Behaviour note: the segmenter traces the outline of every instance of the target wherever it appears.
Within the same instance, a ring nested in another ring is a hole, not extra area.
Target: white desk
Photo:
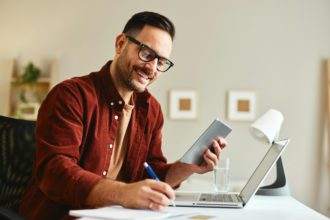
[[[293,198],[289,196],[277,196],[273,197],[267,196],[254,196],[245,207],[240,209],[228,208],[210,208],[188,207],[169,207],[165,210],[174,213],[185,213],[183,217],[174,216],[166,219],[177,220],[192,220],[197,218],[190,218],[193,216],[201,215],[205,215],[210,216],[212,220],[218,219],[219,220],[329,220],[328,218],[320,214],[299,202]],[[100,219],[94,218],[78,218],[81,220],[98,220]],[[113,215],[111,219],[116,219]]]
[[[289,196],[276,196],[272,197],[266,196],[254,196],[248,203],[245,207],[241,209],[225,208],[204,208],[176,207],[169,207],[169,209],[184,209],[188,212],[194,212],[198,213],[213,216],[217,216],[211,219],[232,220],[329,220],[328,218],[322,215],[310,208],[304,205],[293,198]],[[189,218],[185,218],[175,218],[178,219],[191,219]]]

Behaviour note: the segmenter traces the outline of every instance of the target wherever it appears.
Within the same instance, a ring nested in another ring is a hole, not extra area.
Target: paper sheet
[[[94,209],[72,210],[69,213],[71,216],[89,218],[93,218],[104,219],[115,220],[113,219],[122,220],[132,220],[136,219],[153,220],[168,218],[174,218],[174,217],[188,214],[190,213],[186,213],[177,211],[173,212],[163,211],[156,212],[158,211],[145,210],[135,209],[130,209],[124,208],[120,206],[112,206],[110,207],[106,207]]]

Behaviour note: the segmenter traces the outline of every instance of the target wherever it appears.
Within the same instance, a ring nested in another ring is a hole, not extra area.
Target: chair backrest
[[[28,183],[32,175],[32,168],[34,159],[35,147],[35,122],[17,119],[0,116],[0,207],[5,207],[17,211],[23,194]]]

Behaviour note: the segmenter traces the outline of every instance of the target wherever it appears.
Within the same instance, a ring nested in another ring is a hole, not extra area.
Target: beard
[[[136,92],[144,92],[147,86],[148,84],[149,86],[149,82],[147,84],[142,84],[137,81],[134,77],[134,75],[138,75],[139,72],[144,72],[137,66],[133,66],[133,70],[129,71],[127,75],[126,76],[128,77],[123,77],[124,79],[125,85],[131,89],[132,90]],[[148,77],[148,82],[149,80],[149,78]],[[144,75],[146,75],[145,73]]]
[[[140,93],[145,91],[147,86],[152,82],[153,82],[155,78],[155,74],[151,73],[150,70],[141,65],[136,64],[131,66],[129,64],[126,53],[127,51],[123,52],[118,58],[117,73],[118,71],[118,78],[123,86],[132,91]]]

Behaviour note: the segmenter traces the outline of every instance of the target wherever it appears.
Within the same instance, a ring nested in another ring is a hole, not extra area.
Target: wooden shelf
[[[2,114],[7,116],[26,119],[31,120],[36,120],[38,108],[48,93],[52,86],[56,83],[56,79],[58,74],[58,66],[56,60],[46,60],[47,72],[41,68],[41,77],[35,83],[31,84],[21,84],[17,83],[18,81],[17,62],[13,59],[10,62],[6,61],[6,68],[0,69],[0,74],[6,74],[6,91],[0,91],[0,95],[2,96],[2,94],[6,96],[6,103],[8,103],[4,109],[6,110]],[[1,71],[6,70],[4,73]],[[0,67],[1,67],[1,61],[0,62]]]
[[[52,79],[49,77],[40,77],[37,81],[37,83],[43,83],[48,82],[46,83],[51,83]],[[16,77],[12,77],[11,79],[11,83],[14,83],[18,81],[18,78]]]

